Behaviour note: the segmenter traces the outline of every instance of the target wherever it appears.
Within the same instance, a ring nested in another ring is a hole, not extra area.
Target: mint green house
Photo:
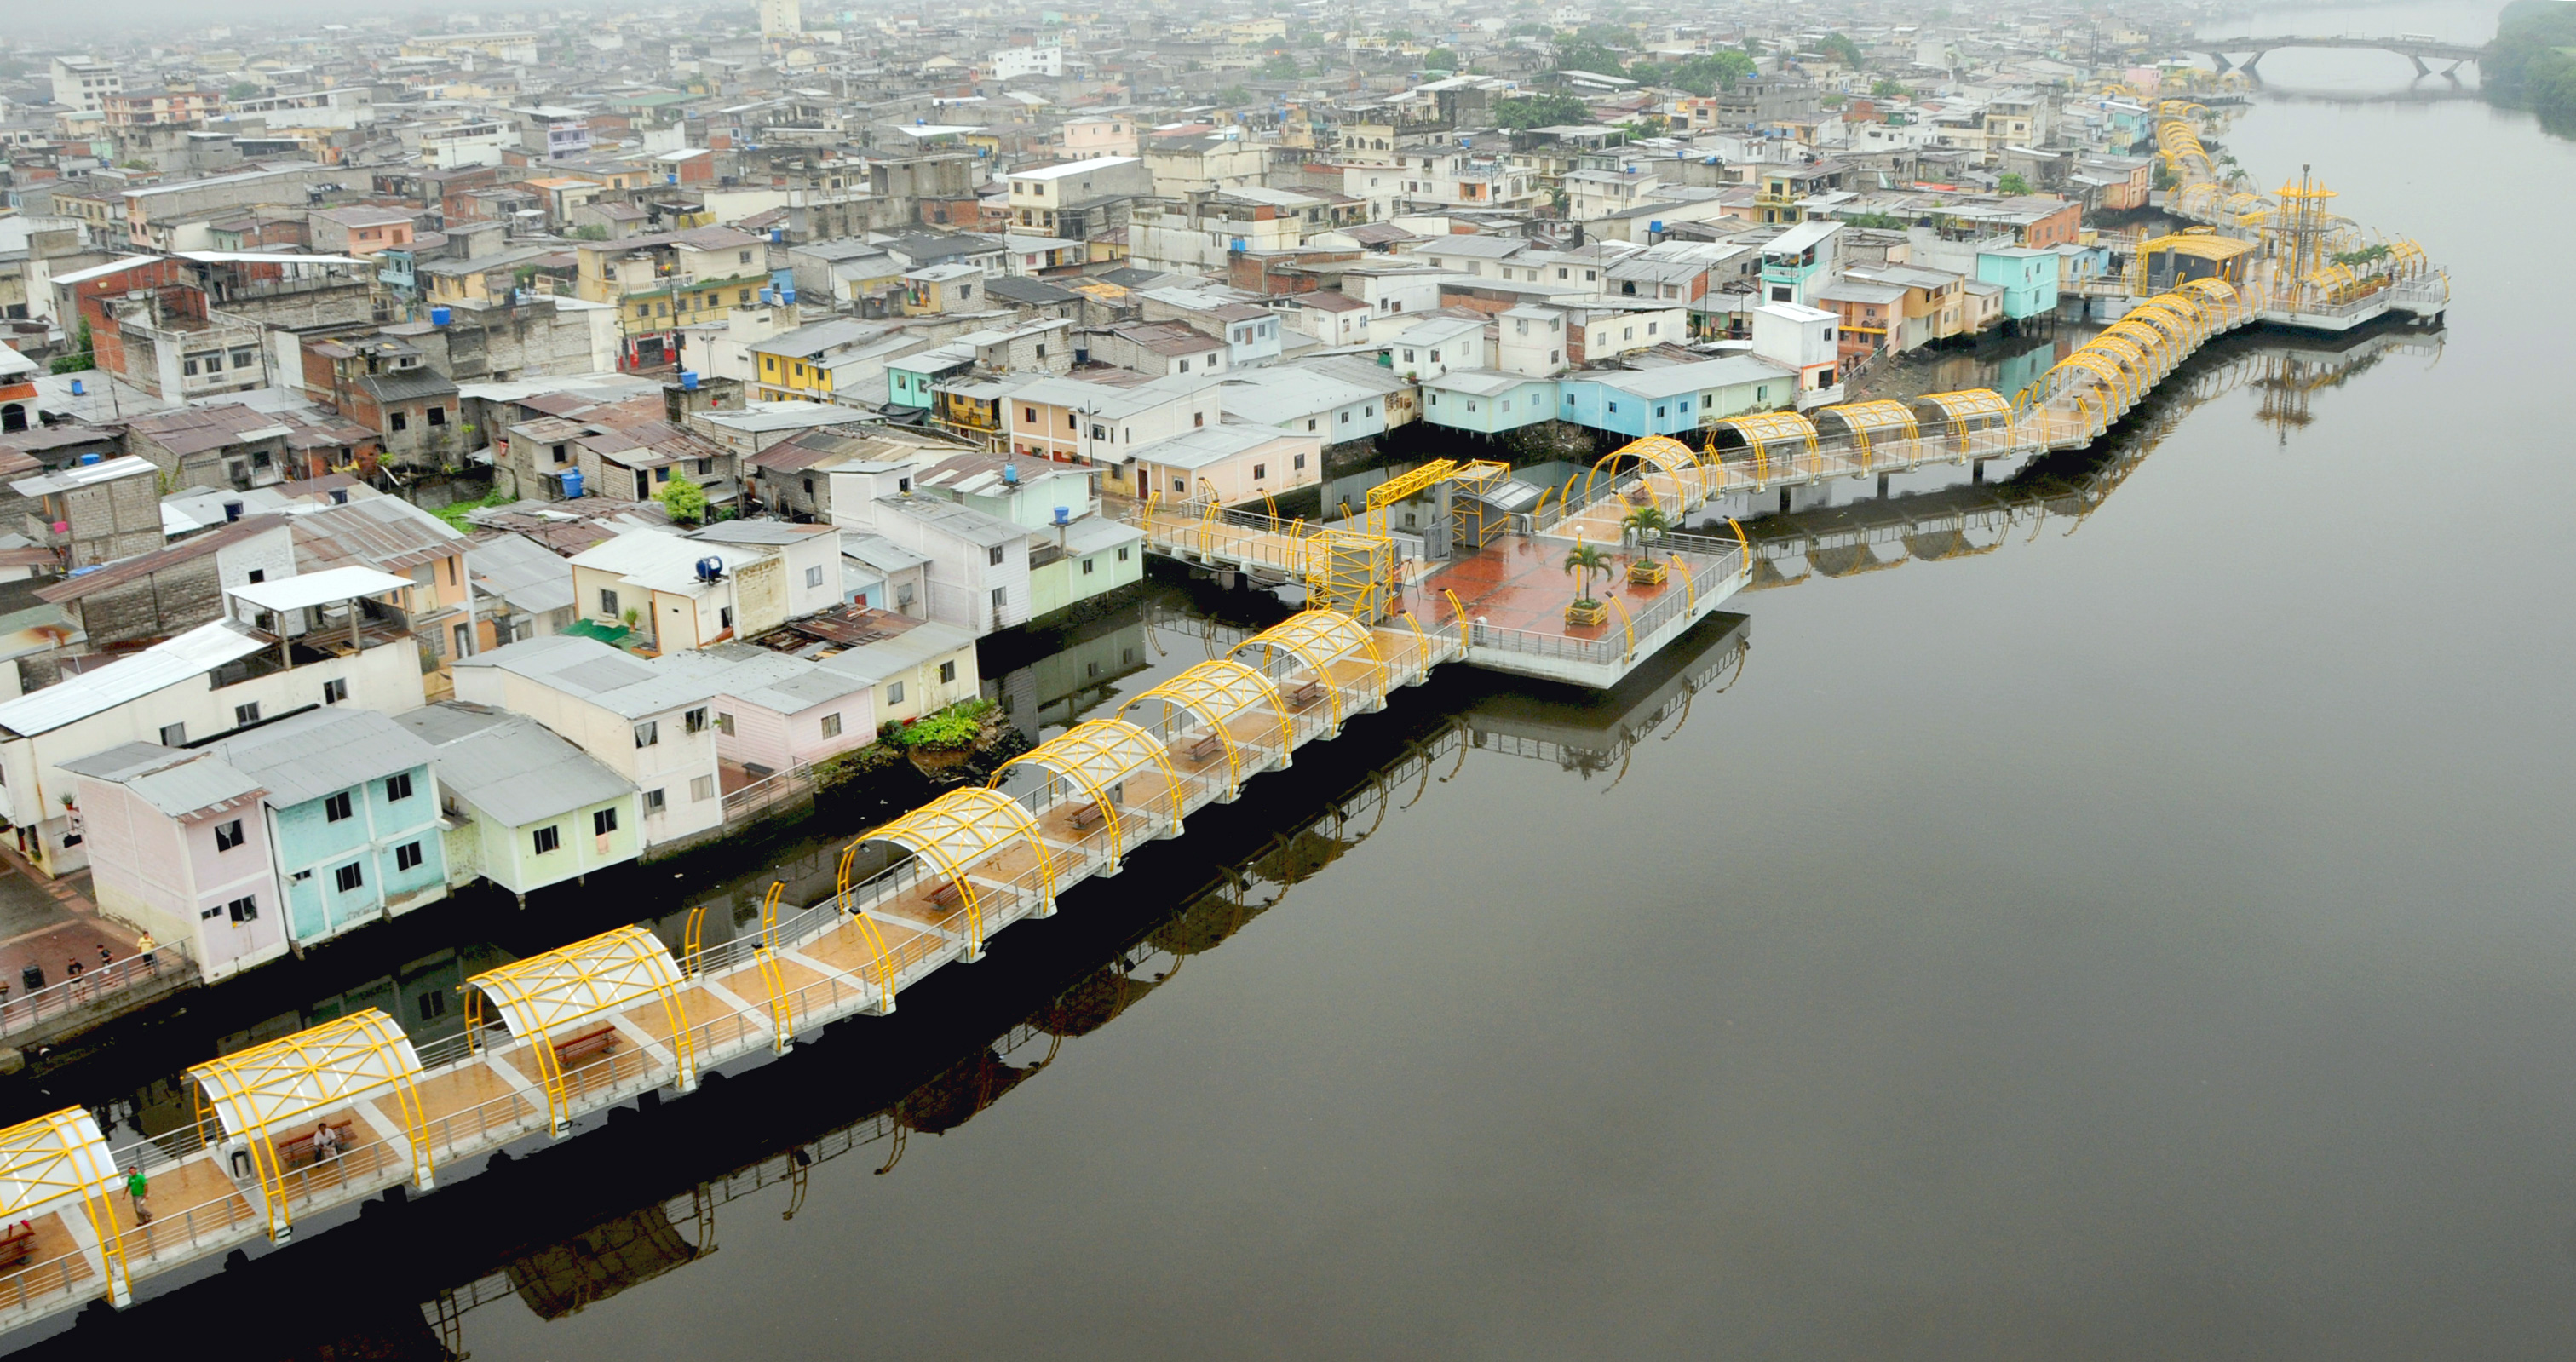
[[[222,762],[260,785],[268,842],[285,903],[289,940],[299,948],[441,901],[449,891],[439,792],[428,745],[381,712],[334,705],[292,714],[214,745]]]
[[[642,822],[641,796],[635,784],[531,718],[482,705],[450,700],[404,713],[396,721],[432,751],[445,812],[447,864],[451,882],[463,883],[479,876],[520,897],[638,857]]]
[[[1554,378],[1535,378],[1498,370],[1454,370],[1423,380],[1422,420],[1431,424],[1490,436],[1546,420],[1555,414],[1559,385]]]

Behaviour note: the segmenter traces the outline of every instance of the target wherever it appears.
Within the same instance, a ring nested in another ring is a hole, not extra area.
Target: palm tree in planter
[[[1592,598],[1589,583],[1595,573],[1607,575],[1611,566],[1609,557],[1601,548],[1579,540],[1564,558],[1564,570],[1570,575],[1578,575],[1580,595],[1565,609],[1565,623],[1576,626],[1600,625],[1607,622],[1609,614],[1607,603]]]
[[[1622,520],[1623,534],[1634,537],[1640,548],[1642,557],[1630,563],[1626,574],[1631,584],[1649,586],[1663,585],[1669,575],[1669,565],[1652,558],[1652,545],[1668,532],[1671,526],[1670,517],[1658,506],[1650,504],[1632,509]]]

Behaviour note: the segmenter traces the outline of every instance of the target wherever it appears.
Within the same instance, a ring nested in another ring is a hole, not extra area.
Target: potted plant
[[[1670,517],[1658,506],[1648,505],[1633,509],[1622,520],[1623,534],[1634,538],[1639,545],[1641,556],[1629,564],[1626,577],[1631,584],[1645,586],[1661,586],[1669,576],[1669,564],[1654,560],[1651,546],[1670,530]]]
[[[1607,623],[1609,611],[1606,603],[1592,598],[1589,583],[1595,573],[1607,574],[1610,568],[1609,556],[1600,548],[1579,540],[1564,558],[1564,571],[1579,578],[1579,595],[1565,610],[1565,623],[1570,626],[1595,626]]]

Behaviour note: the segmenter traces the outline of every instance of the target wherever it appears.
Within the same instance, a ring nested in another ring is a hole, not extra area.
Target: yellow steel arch
[[[528,1043],[549,1103],[553,1127],[559,1131],[569,1123],[571,1094],[553,1039],[555,1031],[609,1018],[622,1011],[658,1000],[671,1037],[676,1087],[685,1092],[696,1086],[694,1039],[681,992],[686,978],[659,939],[645,927],[629,925],[468,978],[469,1034],[480,1033],[478,998],[488,997],[501,1013],[512,1035]]]
[[[413,1083],[423,1070],[413,1047],[398,1025],[381,1010],[370,1008],[192,1067],[188,1074],[206,1107],[228,1135],[244,1139],[266,1196],[266,1229],[273,1242],[290,1238],[291,1226],[283,1164],[276,1147],[276,1130],[295,1125],[302,1117],[381,1094],[390,1094],[411,1146],[414,1181],[425,1190],[434,1186],[424,1111]]]
[[[966,871],[975,863],[1021,839],[1037,858],[1043,887],[1042,905],[1051,906],[1055,897],[1054,864],[1032,815],[1016,800],[981,786],[951,790],[911,813],[871,831],[866,837],[904,847],[928,860],[955,885],[968,925],[966,948],[968,959],[980,956],[985,935],[981,896]]]
[[[1632,458],[1651,465],[1675,478],[1676,482],[1687,487],[1701,468],[1699,456],[1687,444],[1667,436],[1653,435],[1635,439],[1600,457],[1584,476],[1583,505],[1591,503],[1594,480],[1603,469],[1624,458]]]
[[[1871,401],[1828,406],[1814,411],[1812,419],[1820,435],[1834,433],[1838,428],[1859,450],[1869,451],[1878,438],[1892,431],[1900,433],[1898,438],[1910,442],[1920,438],[1919,420],[1913,409],[1899,401],[1883,399]]]
[[[2089,342],[2076,353],[2104,357],[2135,373],[2147,369],[2146,350],[2126,336],[2112,334],[2107,331]]]
[[[1003,764],[987,784],[996,790],[1011,768],[1025,763],[1050,772],[1084,789],[1100,806],[1110,835],[1109,867],[1117,868],[1127,848],[1124,826],[1110,791],[1131,775],[1150,766],[1164,777],[1166,807],[1176,830],[1184,815],[1182,781],[1171,764],[1165,744],[1134,724],[1114,718],[1088,721]]]
[[[120,1308],[130,1303],[130,1285],[122,1227],[109,1193],[121,1179],[113,1154],[93,1116],[76,1106],[0,1129],[0,1224],[16,1224],[67,1198],[78,1198],[100,1257],[110,1301]]]
[[[1953,436],[1963,448],[1972,433],[2001,426],[2007,428],[2013,423],[2012,403],[1991,389],[1970,389],[1929,394],[1915,400],[1928,404],[1945,418]]]
[[[1817,434],[1815,426],[1803,416],[1793,412],[1761,412],[1726,418],[1710,423],[1711,463],[1720,463],[1724,455],[1715,449],[1716,432],[1731,429],[1743,440],[1755,464],[1757,481],[1767,481],[1771,475],[1772,446],[1785,444],[1792,447],[1791,458],[1799,448],[1812,457],[1817,453]]]
[[[2108,350],[2128,358],[2128,349],[2134,349],[2138,367],[2150,367],[2169,339],[2159,330],[2142,322],[2124,319],[2109,326],[2086,347]]]
[[[1375,647],[1373,633],[1348,616],[1334,611],[1308,610],[1243,641],[1228,656],[1237,656],[1253,647],[1286,652],[1302,660],[1312,670],[1327,699],[1332,723],[1337,730],[1342,722],[1340,689],[1333,679],[1330,666],[1356,649],[1364,649],[1377,668],[1380,683],[1379,695],[1384,695],[1386,668]]]
[[[2167,304],[2149,302],[2132,309],[2120,319],[2119,323],[2133,323],[2152,330],[2160,344],[2172,341],[2190,341],[2196,328],[2192,322]]]
[[[1150,699],[1194,713],[1220,737],[1227,757],[1229,797],[1238,791],[1246,772],[1230,721],[1265,705],[1274,718],[1280,752],[1285,755],[1291,742],[1288,710],[1275,684],[1259,670],[1229,658],[1202,663],[1138,695],[1119,711],[1121,717]]]
[[[2088,374],[2099,381],[2113,401],[2125,403],[2128,392],[2129,372],[2103,355],[2087,350],[2076,352],[2050,370],[2050,377],[2063,372],[2073,381],[2077,373]]]

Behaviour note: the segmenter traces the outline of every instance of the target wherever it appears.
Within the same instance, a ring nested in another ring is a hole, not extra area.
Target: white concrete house
[[[555,635],[518,642],[461,660],[456,664],[456,699],[524,714],[576,745],[640,790],[644,848],[690,841],[721,826],[723,816],[711,690],[700,679],[675,671],[663,671],[637,657],[597,641],[574,635]]]

